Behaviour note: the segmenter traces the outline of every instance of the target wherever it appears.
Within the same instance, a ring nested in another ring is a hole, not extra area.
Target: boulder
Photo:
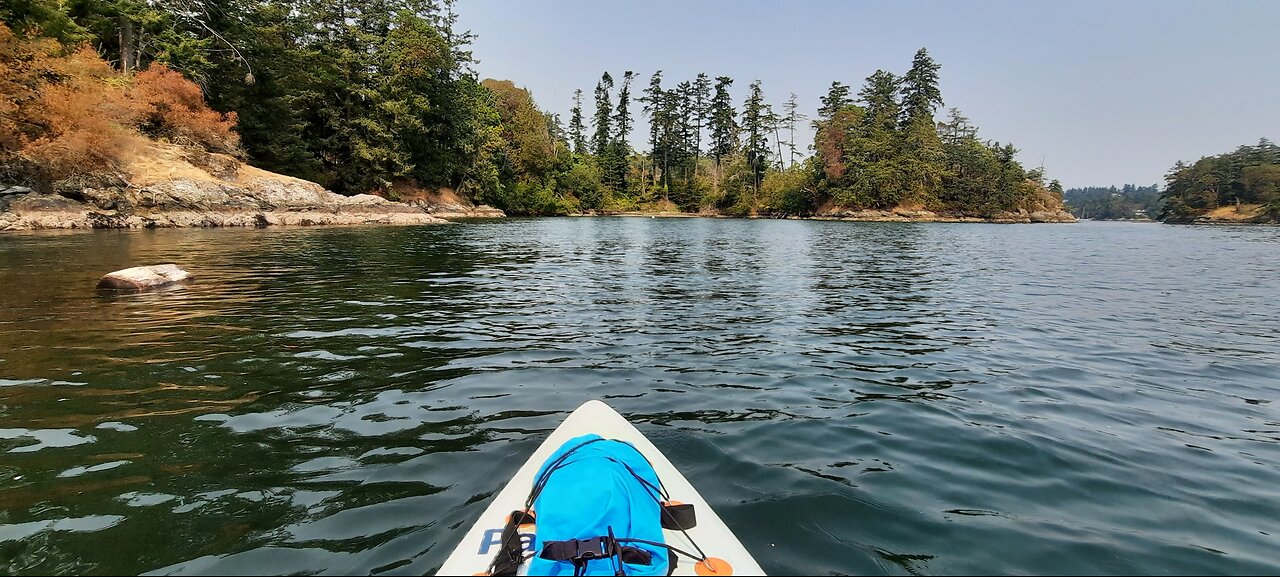
[[[1035,211],[1030,213],[1029,218],[1033,223],[1066,223],[1075,222],[1076,220],[1069,212],[1063,211],[1047,211]]]
[[[109,273],[102,278],[97,285],[99,289],[140,291],[174,284],[190,280],[191,274],[174,264],[162,264],[158,265],[133,267]]]
[[[35,193],[30,193],[22,196],[12,197],[9,202],[8,209],[14,212],[75,212],[84,210],[84,205],[74,200],[57,195],[51,195]]]

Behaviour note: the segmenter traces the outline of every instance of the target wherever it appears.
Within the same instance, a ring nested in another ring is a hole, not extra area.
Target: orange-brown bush
[[[54,181],[81,173],[118,170],[125,152],[139,141],[132,127],[139,116],[139,110],[125,95],[112,68],[89,47],[81,47],[67,55],[49,60],[49,70],[55,80],[42,86],[32,109],[34,120],[43,126],[44,133],[27,139],[21,153],[45,171],[44,177]]]
[[[143,117],[139,127],[143,132],[201,146],[212,152],[236,153],[239,145],[238,136],[233,130],[237,120],[234,112],[223,114],[209,108],[205,103],[201,89],[194,83],[161,63],[154,63],[135,77],[130,94],[143,109]]]
[[[8,27],[0,22],[0,162],[11,162],[30,138],[42,135],[46,130],[35,112],[40,100],[40,89],[44,82],[43,78],[49,75],[49,60],[58,52],[58,44],[52,40],[28,41],[13,34]]]
[[[132,80],[116,71],[87,45],[68,49],[49,39],[19,37],[0,22],[0,177],[21,178],[36,183],[46,183],[78,175],[118,171],[128,151],[142,141],[138,130],[202,146],[217,152],[235,152],[239,143],[234,131],[235,115],[222,115],[206,107],[199,87],[163,65],[152,67]]]
[[[21,38],[0,24],[0,147],[4,150],[0,162],[32,165],[39,174],[26,176],[40,180],[57,180],[80,173],[118,170],[122,154],[136,139],[131,128],[138,117],[137,109],[125,96],[114,70],[86,45],[68,52],[52,40]]]

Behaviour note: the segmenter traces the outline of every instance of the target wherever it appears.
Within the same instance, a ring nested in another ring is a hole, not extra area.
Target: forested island
[[[1166,177],[1166,187],[1160,196],[1162,207],[1160,218],[1163,222],[1178,223],[1215,222],[1230,223],[1280,223],[1280,147],[1263,137],[1255,146],[1241,146],[1232,152],[1204,158],[1189,164],[1179,160],[1171,169]]]
[[[922,47],[904,74],[877,69],[856,89],[842,81],[832,82],[814,119],[800,113],[796,94],[770,101],[761,82],[704,74],[685,79],[604,72],[589,94],[579,91],[568,121],[539,107],[529,91],[508,80],[479,79],[470,50],[473,34],[458,29],[455,0],[310,1],[192,0],[159,3],[140,0],[25,0],[0,7],[0,213],[79,202],[87,208],[75,226],[165,226],[290,223],[292,212],[361,214],[353,222],[412,221],[443,197],[467,205],[492,205],[512,215],[603,214],[625,212],[679,212],[711,215],[912,220],[1068,221],[1061,184],[1019,164],[1013,145],[979,138],[977,128],[954,107],[941,122],[934,117],[943,106],[938,65]],[[229,207],[261,213],[203,220],[200,213]],[[817,131],[812,145],[796,142],[795,131],[807,121]],[[629,144],[634,132],[646,130],[647,151]],[[730,90],[744,84],[746,97],[736,102]]]
[[[1177,162],[1166,175],[1166,185],[1162,191],[1159,185],[1140,186],[1129,184],[1123,186],[1070,188],[1064,194],[1067,207],[1076,218],[1096,220],[1157,220],[1168,223],[1223,223],[1240,224],[1280,222],[1280,147],[1263,137],[1255,146],[1244,145],[1229,153],[1203,158],[1193,163]]]
[[[1127,220],[1152,221],[1160,214],[1160,185],[1139,186],[1134,184],[1126,184],[1122,186],[1069,188],[1065,190],[1064,196],[1067,208],[1075,218],[1097,220]]]

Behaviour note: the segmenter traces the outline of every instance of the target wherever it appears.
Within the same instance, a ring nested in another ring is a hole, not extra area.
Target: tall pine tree
[[[585,128],[583,121],[582,110],[582,89],[576,89],[574,95],[574,105],[571,111],[571,117],[569,127],[569,135],[573,146],[573,150],[575,154],[581,155],[586,153]]]
[[[910,193],[917,202],[928,204],[936,200],[941,188],[945,170],[944,153],[933,115],[935,110],[943,104],[938,83],[939,65],[932,60],[925,48],[921,48],[915,55],[911,69],[902,79],[901,89],[903,109],[901,124],[904,139],[903,150],[905,158],[904,175],[911,186]]]
[[[721,76],[716,79],[713,96],[710,105],[709,125],[711,141],[710,154],[716,163],[718,172],[724,158],[732,154],[738,147],[739,128],[737,117],[729,90],[733,83],[733,79],[725,76]]]
[[[837,111],[852,103],[850,96],[850,87],[834,80],[826,96],[820,98],[821,104],[818,113],[820,119],[828,120],[832,118]]]
[[[742,122],[742,132],[744,137],[743,152],[752,175],[753,195],[757,194],[769,161],[769,151],[767,135],[771,127],[770,110],[764,99],[760,81],[757,80],[750,85],[748,96],[743,105]]]
[[[608,157],[603,163],[606,170],[606,182],[615,192],[623,193],[627,192],[627,182],[628,158],[630,150],[628,139],[632,126],[632,116],[629,110],[630,86],[634,77],[634,73],[628,70],[624,74],[623,80],[619,90],[618,101],[613,120],[616,127],[616,133],[609,146]]]
[[[701,153],[703,131],[708,122],[710,113],[710,103],[712,92],[712,85],[709,76],[705,73],[699,73],[692,86],[692,103],[695,113],[694,151],[695,159],[695,166]]]
[[[902,79],[901,87],[902,95],[902,105],[904,113],[903,122],[904,127],[919,122],[926,122],[931,125],[934,123],[933,112],[943,105],[939,84],[938,74],[940,66],[932,60],[925,48],[921,48],[915,55],[911,69]]]
[[[595,130],[592,142],[594,155],[600,160],[604,157],[612,140],[613,133],[611,129],[612,113],[612,108],[610,92],[613,86],[613,80],[610,74],[606,71],[602,76],[595,89],[595,104],[596,108],[594,125]]]
[[[643,111],[649,115],[650,121],[650,158],[652,170],[652,183],[656,184],[658,180],[658,170],[660,159],[660,141],[662,122],[659,116],[664,97],[664,92],[661,85],[662,77],[662,71],[658,70],[651,76],[649,85],[645,90],[642,99],[644,103]]]

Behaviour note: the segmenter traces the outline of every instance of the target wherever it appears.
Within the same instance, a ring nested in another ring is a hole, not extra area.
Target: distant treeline
[[[573,149],[572,169],[581,175],[567,191],[575,194],[580,209],[613,209],[671,205],[683,211],[709,210],[730,214],[808,215],[823,209],[886,209],[905,205],[982,216],[1017,210],[1060,210],[1061,186],[1055,181],[1046,186],[1042,170],[1026,170],[1016,159],[1014,146],[978,139],[976,126],[953,108],[946,122],[935,121],[934,113],[943,103],[938,84],[938,66],[923,47],[916,53],[909,71],[900,76],[880,69],[867,78],[858,94],[841,82],[832,83],[811,125],[817,130],[810,157],[795,140],[796,127],[808,117],[799,113],[794,92],[778,110],[766,101],[760,81],[751,82],[740,112],[728,92],[735,79],[704,74],[665,88],[662,71],[654,72],[638,100],[649,119],[648,151],[636,153],[630,147],[633,72],[626,72],[613,99],[614,78],[606,71],[594,89],[595,112],[588,135],[579,91],[572,110],[567,137]],[[538,182],[538,174],[524,174],[528,180]]]
[[[1179,160],[1166,176],[1166,190],[1160,195],[1164,206],[1159,218],[1167,222],[1187,221],[1223,206],[1260,205],[1262,211],[1272,219],[1280,218],[1280,147],[1264,137],[1254,146],[1241,146],[1232,152],[1204,158],[1190,164]]]
[[[1064,194],[1067,207],[1075,217],[1097,220],[1110,220],[1156,218],[1159,213],[1159,202],[1160,190],[1159,185],[1139,186],[1132,184],[1126,184],[1122,186],[1070,188]]]
[[[954,108],[942,123],[933,116],[943,105],[936,62],[921,48],[904,75],[877,69],[858,90],[834,81],[813,120],[800,113],[795,93],[776,106],[767,100],[760,81],[750,82],[743,100],[732,98],[733,78],[703,74],[671,85],[658,70],[641,90],[634,72],[601,76],[590,97],[578,92],[569,122],[540,108],[528,91],[507,80],[480,80],[469,47],[474,35],[458,29],[456,0],[178,0],[25,0],[0,4],[0,20],[12,30],[0,47],[8,59],[0,71],[0,112],[41,109],[49,113],[0,116],[0,178],[53,179],[44,163],[59,161],[83,171],[111,169],[98,113],[60,114],[71,96],[109,108],[137,93],[135,78],[159,63],[197,83],[214,112],[190,105],[205,127],[234,126],[235,134],[216,143],[259,167],[315,181],[343,194],[376,193],[390,197],[443,187],[516,214],[553,214],[579,211],[660,208],[740,214],[807,214],[830,208],[889,208],[904,205],[979,216],[1061,208],[1061,186],[1017,162],[1014,146],[978,138],[977,128]],[[107,111],[114,124],[158,138],[183,139],[186,132],[158,130],[132,115]],[[116,77],[98,71],[87,81],[65,57],[86,61],[102,55]],[[38,54],[54,73],[18,75],[30,54]],[[795,129],[810,119],[817,135],[812,145],[796,142]],[[648,150],[635,151],[628,140],[634,131],[647,129]],[[28,156],[25,147],[36,141],[49,143],[40,159]],[[642,114],[649,126],[635,125]]]

